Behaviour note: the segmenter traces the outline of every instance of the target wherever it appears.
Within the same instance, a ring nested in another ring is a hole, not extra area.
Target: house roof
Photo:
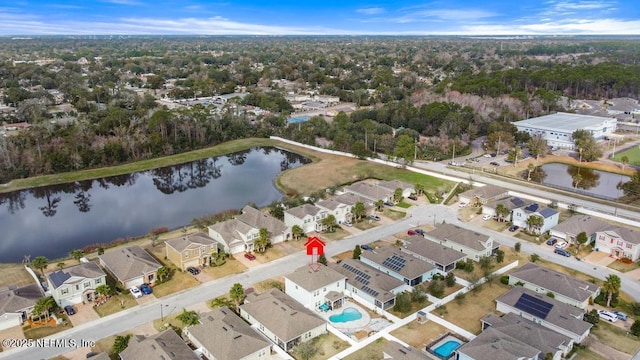
[[[568,346],[572,340],[568,337],[525,318],[514,313],[508,313],[501,317],[491,314],[487,315],[481,319],[482,322],[488,324],[493,328],[504,334],[506,334],[535,348],[543,354],[550,353],[555,353],[561,349],[561,346]]]
[[[377,249],[374,251],[368,251],[362,252],[361,257],[365,258],[385,268],[400,274],[406,278],[413,279],[434,269],[433,265],[421,259],[393,247],[388,247],[386,248]]]
[[[341,202],[339,201],[334,198],[330,198],[328,199],[327,199],[316,202],[315,206],[322,208],[333,211],[334,210],[341,206],[343,206],[348,205]]]
[[[589,237],[596,232],[604,229],[610,226],[609,224],[589,215],[576,215],[571,217],[565,221],[553,227],[554,231],[562,232],[576,235],[581,232],[585,232]]]
[[[640,244],[640,232],[630,229],[623,227],[611,225],[607,228],[600,231],[608,233],[612,232],[616,234],[621,238],[627,242],[635,244]]]
[[[209,246],[217,242],[204,233],[198,232],[199,233],[191,234],[180,237],[167,240],[165,243],[177,251],[181,252],[188,248],[193,246],[196,247],[205,246]]]
[[[266,340],[255,330],[241,318],[228,308],[222,307],[209,312],[205,313],[200,316],[200,324],[188,327],[187,330],[191,335],[197,341],[212,354],[215,359],[222,360],[235,360],[243,358],[260,350],[271,346],[270,342]]]
[[[92,262],[83,263],[63,269],[46,274],[46,276],[53,288],[56,289],[72,278],[91,279],[107,276],[104,272],[96,263],[91,261]]]
[[[485,206],[492,208],[496,208],[498,204],[501,204],[507,208],[507,209],[512,210],[518,208],[520,208],[529,204],[529,202],[518,197],[510,197],[502,199],[493,201],[486,204]]]
[[[239,307],[246,312],[252,317],[280,339],[287,342],[296,338],[326,323],[326,321],[315,314],[291,297],[278,289],[272,289],[269,291],[258,295],[254,293],[246,298],[244,304]]]
[[[425,354],[421,351],[417,349],[410,346],[406,347],[399,343],[395,341],[389,341],[386,345],[383,351],[386,356],[384,359],[391,360],[429,360],[430,358]]]
[[[356,195],[352,193],[343,193],[332,198],[336,201],[349,206],[352,206],[359,202],[361,203],[368,209],[372,208],[372,205],[370,205],[370,200],[366,198]]]
[[[407,250],[443,266],[454,263],[465,258],[466,254],[456,251],[435,242],[425,239],[423,236],[416,235],[406,238],[403,250]]]
[[[19,288],[14,286],[10,287],[4,287],[0,288],[0,316],[9,313],[16,313],[32,307],[36,304],[37,300],[43,297],[42,289],[36,284],[30,284]]]
[[[477,197],[481,199],[487,199],[495,197],[499,195],[505,194],[509,191],[504,188],[489,184],[481,187],[474,188],[459,194],[460,197],[473,198]]]
[[[124,282],[144,275],[150,273],[157,271],[162,265],[157,261],[147,252],[139,246],[131,246],[106,252],[99,256],[100,259],[115,277],[119,280]]]
[[[272,216],[250,206],[246,206],[242,209],[242,213],[235,217],[236,219],[256,229],[266,228],[272,236],[283,234],[287,230],[287,226],[280,220]]]
[[[458,348],[457,352],[468,356],[469,358],[483,360],[505,360],[537,358],[540,351],[532,346],[493,328],[490,326],[472,340]]]
[[[102,352],[90,357],[91,360],[109,360],[111,359],[107,353],[106,352]]]
[[[309,266],[304,266],[285,276],[288,279],[297,285],[308,291],[313,291],[335,283],[346,278],[344,275],[329,267],[319,264],[317,271],[312,270]]]
[[[401,188],[403,191],[408,189],[412,190],[416,187],[412,184],[408,183],[398,180],[391,180],[389,181],[380,181],[378,182],[378,186],[385,188],[393,192],[398,188]]]
[[[199,358],[172,328],[163,332],[147,337],[133,337],[125,350],[120,353],[121,360],[154,359],[159,359],[198,360]]]
[[[545,207],[538,211],[538,213],[544,218],[548,218],[558,213],[558,211],[554,209],[546,207]]]
[[[399,287],[403,286],[404,282],[393,277],[357,260],[346,258],[340,264],[330,263],[328,266],[345,275],[347,279],[347,283],[361,291],[368,294],[382,303],[384,303],[395,298],[396,294],[392,292]]]
[[[376,201],[384,198],[391,195],[394,191],[377,185],[363,182],[357,182],[345,188],[346,191],[359,195],[371,200]]]
[[[456,225],[446,223],[435,226],[436,228],[426,233],[425,236],[440,240],[444,240],[451,241],[476,250],[484,250],[488,248],[485,243],[490,240],[490,237],[467,229],[462,228]]]
[[[591,328],[592,324],[582,320],[583,310],[549,297],[544,294],[539,294],[531,290],[521,287],[514,287],[513,289],[499,297],[496,301],[515,308],[518,301],[522,301],[534,298],[533,300],[544,305],[545,313],[531,314],[533,310],[528,309],[524,306],[517,307],[518,310],[529,314],[566,330],[574,334],[581,336]]]
[[[238,242],[243,242],[242,238],[238,235],[241,233],[246,234],[250,232],[255,229],[254,228],[236,219],[231,219],[225,221],[219,222],[209,226],[209,230],[210,229],[218,233],[222,238],[222,242],[226,245],[230,247],[234,244]]]
[[[576,278],[533,263],[527,263],[509,275],[524,281],[536,285],[580,302],[586,301],[597,292],[599,287],[592,283],[585,281]]]
[[[315,216],[323,210],[315,205],[309,204],[302,204],[302,205],[291,208],[284,211],[297,218],[301,219],[307,216]]]

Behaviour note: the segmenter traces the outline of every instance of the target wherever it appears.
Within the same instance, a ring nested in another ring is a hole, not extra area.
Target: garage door
[[[187,262],[184,262],[183,265],[183,270],[186,270],[186,268],[191,266],[192,267],[199,267],[200,265],[199,260],[200,259],[196,258],[191,260]]]
[[[74,297],[62,300],[60,306],[63,307],[69,305],[75,305],[81,303],[82,303],[82,294],[81,294],[74,296]]]
[[[235,254],[239,253],[244,252],[245,248],[245,247],[244,243],[242,243],[231,247],[230,250],[231,254]]]
[[[130,281],[125,284],[127,288],[127,289],[136,286],[134,287],[138,287],[144,283],[143,278],[144,277],[140,277]]]

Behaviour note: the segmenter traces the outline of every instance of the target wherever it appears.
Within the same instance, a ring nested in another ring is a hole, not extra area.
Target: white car
[[[491,158],[492,157],[490,153],[486,153],[488,154],[484,154],[483,157],[487,158]]]
[[[352,221],[345,221],[344,224],[345,225],[349,227],[350,227],[354,225],[350,222]]]
[[[618,321],[618,318],[616,314],[608,311],[602,310],[598,310],[598,313],[599,317],[610,322],[614,322]]]
[[[486,214],[484,215],[483,215],[482,219],[485,221],[490,220],[492,217],[492,215]]]
[[[463,202],[460,202],[459,205],[460,208],[462,208],[466,206],[467,204]]]
[[[560,249],[564,248],[567,244],[567,242],[566,241],[562,241],[558,243],[554,246],[559,249]]]
[[[141,291],[136,287],[132,287],[129,289],[131,294],[132,294],[134,298],[139,298],[143,296]]]

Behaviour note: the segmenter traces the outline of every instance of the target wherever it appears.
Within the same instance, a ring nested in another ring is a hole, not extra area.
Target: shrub
[[[455,285],[456,281],[455,275],[451,272],[447,274],[447,275],[445,278],[445,285],[448,287],[452,287]]]
[[[433,296],[440,298],[444,295],[445,286],[444,281],[440,280],[432,280],[427,289],[428,292]]]
[[[588,322],[594,325],[596,325],[599,321],[599,317],[598,313],[596,309],[594,309],[589,312],[585,313],[583,317],[584,321]]]
[[[501,276],[500,281],[502,284],[507,285],[509,284],[509,276],[507,275],[503,275],[505,276]]]
[[[555,298],[555,294],[552,292],[547,292],[546,295],[547,296],[551,298]]]
[[[169,231],[168,227],[164,226],[163,227],[159,227],[151,229],[149,232],[150,235],[159,235],[165,233]]]
[[[393,310],[402,313],[407,313],[411,310],[412,306],[411,301],[411,294],[407,292],[403,292],[403,293],[397,295],[396,300]]]
[[[434,273],[436,274],[433,274],[432,279],[435,280],[444,280],[445,278],[442,274],[438,273]]]
[[[518,242],[514,245],[514,249],[516,252],[520,252],[521,248],[521,244],[522,243]]]

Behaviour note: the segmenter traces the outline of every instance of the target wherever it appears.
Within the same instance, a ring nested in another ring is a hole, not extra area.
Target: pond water
[[[622,196],[622,191],[617,189],[618,182],[626,182],[630,180],[629,176],[623,175],[564,164],[558,163],[549,163],[538,167],[531,173],[531,180],[546,185],[595,197],[612,200]],[[525,178],[527,175],[525,171]]]
[[[188,163],[131,174],[44,187],[0,194],[0,228],[4,229],[0,243],[0,262],[20,262],[27,254],[33,259],[37,256],[45,256],[49,259],[64,257],[72,250],[93,244],[112,242],[117,239],[147,234],[151,229],[165,226],[171,229],[189,224],[194,218],[230,209],[240,209],[249,202],[263,207],[283,197],[273,182],[280,172],[306,164],[309,160],[296,154],[272,147],[260,147],[223,156],[198,160]]]

